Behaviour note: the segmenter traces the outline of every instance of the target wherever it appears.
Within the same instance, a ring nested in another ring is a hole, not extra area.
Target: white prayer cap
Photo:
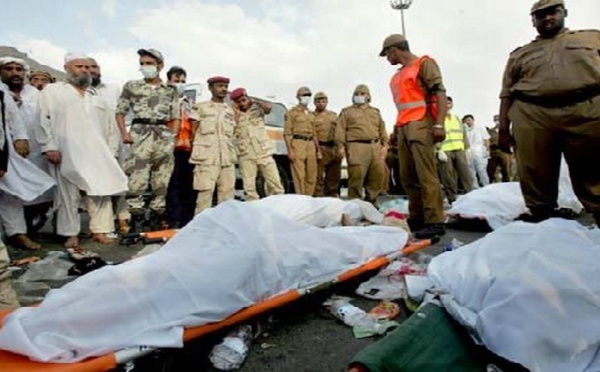
[[[15,63],[21,65],[27,72],[29,69],[29,65],[22,59],[14,57],[4,57],[0,58],[0,66],[7,65],[5,64]]]
[[[64,63],[67,64],[72,61],[82,59],[87,59],[91,58],[87,55],[83,53],[75,52],[69,52],[71,53],[67,53],[64,58]]]

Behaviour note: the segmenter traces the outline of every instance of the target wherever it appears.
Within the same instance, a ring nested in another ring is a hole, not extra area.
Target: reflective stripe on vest
[[[412,65],[405,66],[397,71],[390,81],[390,87],[398,112],[396,122],[396,126],[402,126],[414,121],[418,121],[423,120],[427,114],[426,92],[421,89],[418,82],[418,77],[422,63],[426,59],[430,57],[424,56],[413,61]]]
[[[452,151],[463,150],[465,149],[464,142],[464,134],[461,122],[455,115],[450,115],[452,116],[446,118],[445,123],[446,138],[443,143],[441,147],[442,151]]]

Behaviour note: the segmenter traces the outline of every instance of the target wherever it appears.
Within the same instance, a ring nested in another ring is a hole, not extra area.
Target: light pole
[[[402,34],[406,37],[405,25],[404,18],[404,10],[408,10],[411,5],[413,1],[414,0],[390,0],[390,5],[393,9],[402,11],[401,12],[402,32]]]

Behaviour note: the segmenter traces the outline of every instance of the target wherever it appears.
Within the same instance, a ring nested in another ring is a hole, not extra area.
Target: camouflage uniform
[[[130,131],[133,142],[129,150],[129,155],[124,164],[125,171],[129,178],[128,204],[131,209],[140,209],[144,206],[141,196],[147,190],[150,182],[153,197],[150,203],[150,209],[163,213],[165,206],[165,199],[168,183],[172,173],[174,164],[173,158],[174,136],[166,125],[168,121],[180,119],[179,98],[176,90],[164,82],[156,86],[147,83],[143,80],[128,81],[124,86],[118,102],[116,113],[126,115],[130,109],[133,115],[133,119]]]
[[[237,150],[240,172],[242,177],[244,190],[246,196],[246,200],[258,200],[259,196],[256,190],[256,184],[257,170],[261,170],[260,171],[265,180],[265,187],[268,195],[284,194],[284,190],[279,175],[276,163],[273,158],[274,148],[274,144],[267,136],[264,119],[264,112],[258,103],[253,103],[249,109],[245,112],[240,112],[238,121],[234,131],[235,136],[237,143]]]
[[[195,213],[197,214],[210,207],[212,202],[212,197],[215,186],[218,186],[218,203],[235,198],[235,152],[233,140],[235,122],[233,109],[228,104],[208,101],[195,104],[189,119],[198,122],[198,128],[195,133],[192,145],[192,152],[189,163],[195,164],[194,175],[194,189],[198,190],[198,194]]]
[[[10,262],[8,254],[7,249],[3,242],[0,239],[0,310],[9,308],[20,307],[16,293],[12,287],[11,282],[11,273],[8,269],[9,263]]]

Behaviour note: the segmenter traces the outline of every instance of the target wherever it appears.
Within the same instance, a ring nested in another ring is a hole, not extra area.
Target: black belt
[[[550,96],[546,97],[542,96],[529,96],[520,92],[516,92],[513,94],[515,99],[524,102],[547,108],[559,108],[573,105],[590,100],[600,95],[600,86],[592,86],[574,91],[558,96]]]
[[[356,143],[367,144],[371,144],[378,143],[379,141],[379,139],[374,139],[370,140],[350,140],[346,142],[351,143]]]
[[[325,147],[333,147],[335,146],[335,142],[333,141],[319,141],[319,145]]]
[[[294,139],[308,141],[312,141],[314,137],[306,135],[295,134],[291,137]]]
[[[167,120],[149,119],[139,118],[135,118],[137,119],[133,119],[132,124],[155,125],[167,125]]]

